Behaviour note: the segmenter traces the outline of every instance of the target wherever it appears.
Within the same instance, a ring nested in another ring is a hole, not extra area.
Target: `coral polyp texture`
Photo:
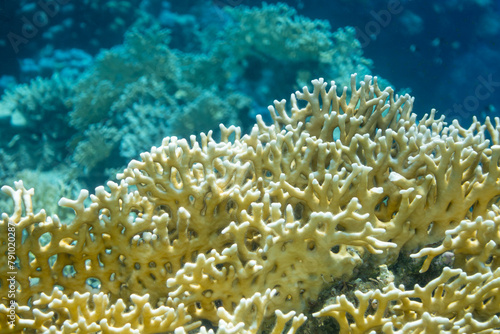
[[[433,111],[419,120],[412,112],[413,98],[408,95],[397,96],[391,88],[380,89],[375,78],[367,77],[357,85],[353,74],[350,89],[344,88],[340,95],[333,81],[330,86],[322,79],[312,81],[313,87],[291,95],[290,104],[277,100],[269,110],[274,122],[267,124],[259,117],[249,134],[242,135],[239,128],[221,126],[221,141],[213,140],[211,132],[187,140],[167,136],[160,145],[141,155],[141,161],[132,160],[118,177],[120,183],[109,182],[106,187],[98,187],[92,196],[84,189],[76,200],[62,198],[59,204],[76,212],[73,221],[64,223],[56,216],[48,217],[44,211],[32,212],[33,190],[26,190],[22,182],[1,189],[13,199],[13,211],[2,213],[0,253],[7,254],[7,231],[13,227],[16,235],[16,326],[8,326],[9,301],[3,298],[0,307],[0,327],[3,332],[24,331],[59,333],[118,333],[291,333],[312,328],[309,323],[323,321],[340,333],[491,333],[500,331],[500,251],[500,210],[497,205],[500,194],[500,121],[480,123],[475,120],[470,128],[463,128],[455,120],[449,125]],[[6,297],[9,287],[7,262],[1,262],[1,295]],[[402,278],[412,269],[404,263],[417,263],[412,284]]]

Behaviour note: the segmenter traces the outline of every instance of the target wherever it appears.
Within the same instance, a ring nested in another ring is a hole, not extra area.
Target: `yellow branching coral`
[[[405,291],[404,286],[396,288],[392,283],[382,291],[377,290],[364,293],[356,291],[357,306],[343,296],[338,298],[337,302],[324,308],[313,316],[331,316],[337,319],[341,325],[341,333],[366,333],[370,330],[378,329],[385,333],[491,333],[500,326],[500,320],[496,314],[499,312],[500,278],[500,268],[495,271],[483,275],[479,273],[469,276],[460,269],[452,269],[445,267],[440,277],[430,282],[423,288],[417,285],[414,290]],[[347,313],[355,320],[349,324]]]
[[[187,140],[169,137],[119,174],[120,184],[108,182],[108,189],[99,186],[93,195],[84,190],[76,200],[61,199],[59,205],[75,210],[75,220],[63,225],[56,216],[47,217],[44,211],[34,213],[30,204],[34,191],[25,189],[21,182],[1,188],[14,200],[14,211],[2,214],[0,253],[8,254],[7,229],[15,229],[16,283],[15,327],[8,325],[10,300],[4,298],[0,307],[0,329],[62,333],[77,332],[128,333],[187,332],[198,328],[200,333],[215,333],[200,325],[203,319],[211,322],[219,333],[259,333],[269,317],[276,318],[268,332],[293,334],[305,322],[310,303],[318,299],[322,290],[334,283],[359,277],[359,269],[393,264],[401,254],[421,250],[417,257],[428,255],[424,270],[437,254],[462,250],[469,243],[488,244],[488,251],[473,250],[462,262],[457,255],[457,269],[445,268],[439,277],[416,289],[390,284],[383,289],[355,292],[358,304],[341,295],[313,316],[334,316],[343,332],[381,331],[388,333],[478,329],[487,332],[498,328],[500,282],[497,255],[498,218],[497,200],[500,194],[499,141],[499,120],[481,125],[476,120],[468,130],[455,122],[447,127],[444,118],[436,119],[434,110],[418,122],[412,111],[413,97],[396,95],[391,88],[380,89],[375,78],[367,77],[357,86],[353,75],[350,95],[345,87],[340,97],[334,82],[329,88],[322,79],[313,81],[314,90],[305,89],[292,95],[290,112],[282,100],[270,108],[274,124],[266,125],[259,116],[250,134],[242,136],[239,127],[221,127],[221,141],[214,141],[211,132]],[[3,297],[9,289],[7,264],[1,263],[0,290]],[[485,269],[478,274],[471,272],[483,260]],[[444,249],[431,247],[444,240]]]
[[[490,272],[492,268],[500,268],[500,208],[493,204],[490,211],[488,211],[486,215],[477,217],[473,220],[463,220],[456,228],[446,231],[446,236],[441,245],[434,248],[424,248],[417,253],[410,255],[415,258],[426,256],[424,264],[421,271],[427,271],[431,261],[437,256],[447,251],[453,251],[454,255],[454,266],[462,268],[469,273],[481,272],[480,273]]]

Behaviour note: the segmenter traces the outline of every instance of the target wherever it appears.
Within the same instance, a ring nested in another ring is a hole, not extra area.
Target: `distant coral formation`
[[[364,58],[353,28],[344,28],[332,33],[327,21],[311,20],[297,14],[295,10],[285,4],[265,5],[261,7],[237,7],[225,10],[222,25],[209,25],[204,30],[197,24],[188,25],[186,33],[193,39],[173,42],[171,29],[159,25],[157,20],[143,12],[124,19],[115,15],[115,20],[123,23],[117,30],[127,27],[123,44],[100,52],[85,72],[73,71],[73,75],[68,79],[57,71],[48,78],[39,77],[26,84],[15,86],[7,90],[0,103],[0,129],[7,135],[0,137],[0,151],[5,159],[0,164],[0,177],[4,183],[11,183],[18,178],[17,172],[24,169],[46,171],[57,166],[60,171],[71,169],[76,178],[92,187],[113,177],[117,170],[123,168],[129,159],[138,158],[139,153],[160,142],[166,135],[185,137],[212,129],[217,132],[219,123],[242,126],[246,132],[255,116],[264,111],[267,103],[275,97],[283,97],[302,86],[321,73],[329,79],[341,81],[352,72],[369,74],[371,62]],[[73,5],[79,8],[91,7],[93,16],[99,9],[125,14],[120,1],[100,2]],[[133,3],[124,1],[128,9]],[[282,45],[277,41],[289,41]],[[182,20],[172,13],[172,17]],[[134,16],[134,24],[129,23]]]
[[[500,330],[500,263],[498,250],[500,241],[500,119],[463,128],[455,120],[449,125],[433,111],[418,121],[412,111],[413,97],[396,95],[391,87],[382,89],[369,75],[358,86],[353,75],[349,91],[346,86],[338,95],[335,83],[330,86],[322,79],[313,81],[313,90],[306,88],[292,95],[289,107],[283,99],[269,108],[273,122],[266,124],[259,115],[249,134],[242,135],[241,128],[221,126],[221,141],[214,140],[211,132],[186,140],[171,136],[130,164],[118,177],[120,182],[98,187],[92,196],[84,189],[76,200],[61,198],[60,205],[74,210],[76,216],[70,223],[32,210],[33,190],[27,190],[21,182],[1,188],[14,201],[14,210],[2,214],[0,253],[7,253],[7,228],[15,228],[17,248],[16,327],[7,327],[8,300],[0,303],[0,328],[49,332],[156,333],[160,332],[187,333],[295,333],[301,325],[313,332],[367,333],[373,331],[385,333],[491,333]],[[7,267],[3,261],[0,274],[0,293],[7,296]],[[434,263],[432,275],[423,274]],[[403,285],[408,275],[414,283]],[[446,258],[435,260],[442,253]]]

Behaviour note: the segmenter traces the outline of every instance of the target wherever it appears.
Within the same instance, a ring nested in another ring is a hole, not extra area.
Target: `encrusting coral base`
[[[287,112],[286,101],[276,101],[270,109],[274,124],[266,125],[259,116],[250,134],[242,136],[239,127],[221,127],[221,141],[214,141],[211,132],[187,140],[169,137],[119,174],[120,184],[109,182],[106,189],[98,186],[93,196],[83,189],[76,200],[61,199],[59,204],[75,211],[74,221],[62,224],[57,216],[49,217],[42,211],[34,213],[30,202],[35,191],[25,189],[22,182],[1,188],[14,200],[13,211],[2,214],[0,252],[8,254],[8,228],[15,230],[17,259],[15,325],[9,327],[9,300],[3,297],[0,306],[0,332],[25,331],[57,333],[188,333],[295,333],[311,317],[334,317],[340,333],[493,333],[500,330],[500,210],[497,205],[500,194],[500,121],[475,122],[466,130],[455,121],[449,126],[433,112],[418,121],[412,111],[413,97],[396,95],[391,88],[379,89],[376,78],[366,77],[357,88],[355,75],[351,76],[351,93],[345,88],[339,97],[334,82],[329,88],[322,79],[313,81],[314,90],[305,89],[291,96],[291,109]],[[361,272],[374,272],[405,259],[427,256],[421,271],[426,271],[434,257],[444,253],[452,254],[453,268],[441,266],[441,272],[424,286],[396,286],[397,271],[392,279],[380,279],[378,288],[352,290],[351,294],[335,295],[318,311],[312,307],[322,292],[336,283],[374,279]],[[1,263],[0,294],[6,297],[9,289],[7,261]],[[276,325],[263,325],[274,316]]]

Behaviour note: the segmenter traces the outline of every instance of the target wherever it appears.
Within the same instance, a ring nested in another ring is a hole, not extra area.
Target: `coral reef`
[[[380,89],[376,78],[367,77],[356,86],[356,76],[352,76],[350,90],[345,87],[339,96],[334,81],[329,88],[323,79],[312,81],[313,87],[291,95],[289,108],[283,99],[269,108],[273,122],[267,125],[259,115],[250,133],[242,136],[240,127],[221,127],[221,141],[214,141],[212,131],[189,140],[167,137],[118,175],[120,182],[98,187],[92,196],[84,189],[76,200],[61,199],[59,205],[75,210],[75,218],[67,223],[32,209],[33,190],[27,190],[21,182],[1,188],[14,200],[14,210],[2,213],[0,253],[7,253],[7,232],[13,230],[16,237],[16,327],[8,326],[9,300],[0,303],[0,330],[67,332],[144,333],[196,331],[200,333],[294,333],[312,317],[334,318],[342,333],[376,331],[386,333],[431,332],[454,333],[465,332],[492,333],[500,329],[500,269],[498,265],[500,173],[500,119],[464,128],[455,120],[449,125],[433,111],[419,120],[412,112],[413,97],[396,95],[391,87]],[[423,273],[435,256],[445,252],[455,255],[442,262],[437,275],[425,283],[416,271],[416,286],[395,286],[401,275],[390,267],[426,256],[421,269]],[[6,263],[1,263],[0,292],[6,296],[9,288]],[[345,286],[323,304],[322,295],[340,284]]]
[[[48,170],[63,160],[68,153],[65,146],[67,141],[72,135],[73,130],[69,125],[67,119],[68,108],[65,101],[74,94],[72,87],[74,79],[70,77],[63,77],[56,73],[52,77],[46,79],[38,78],[27,84],[19,85],[7,90],[0,102],[1,121],[8,124],[3,124],[2,136],[0,140],[0,150],[3,160],[0,164],[0,176],[4,181],[6,177],[11,177],[17,172],[24,169]]]
[[[229,80],[241,77],[247,79],[242,83],[248,85],[258,93],[251,96],[253,100],[264,103],[277,96],[287,96],[290,89],[299,89],[321,74],[341,85],[348,85],[348,78],[351,73],[371,74],[372,61],[363,57],[363,52],[353,27],[340,28],[332,33],[328,20],[313,20],[297,14],[296,10],[283,3],[270,5],[265,3],[260,7],[247,7],[225,8],[231,19],[218,35],[213,51],[218,58],[227,58],[221,66],[229,76]],[[289,83],[288,85],[268,85],[271,79]],[[242,91],[249,90],[242,87]],[[286,67],[286,71],[281,70]]]
[[[309,82],[312,77],[321,74],[342,84],[347,76],[353,72],[369,74],[371,62],[364,58],[353,28],[344,28],[332,33],[326,21],[314,21],[299,15],[287,5],[279,4],[252,8],[238,7],[226,10],[226,20],[222,26],[207,23],[206,34],[199,25],[190,26],[189,34],[197,46],[196,50],[184,50],[181,43],[172,43],[172,33],[151,16],[141,13],[124,35],[124,43],[107,50],[102,50],[83,74],[80,67],[89,62],[88,58],[76,50],[56,53],[43,62],[51,66],[38,66],[43,69],[51,68],[57,72],[48,78],[37,78],[29,84],[18,85],[7,91],[0,102],[0,128],[7,135],[0,138],[0,149],[5,159],[0,164],[0,176],[4,181],[11,180],[19,170],[28,169],[46,171],[59,164],[61,170],[73,169],[79,180],[91,188],[114,177],[110,171],[123,168],[128,161],[162,140],[166,135],[185,137],[212,129],[217,132],[219,123],[242,126],[244,131],[249,129],[253,119],[275,97],[281,97]],[[123,11],[119,7],[120,2],[67,4],[72,11],[74,6],[90,6],[97,10],[103,6],[110,10]],[[56,70],[62,66],[71,66],[73,75],[70,80]],[[281,46],[267,47],[261,41],[267,41],[273,45],[279,40],[290,41]],[[47,57],[51,52],[40,52]],[[212,34],[214,27],[220,32]],[[34,147],[38,155],[31,154]],[[266,17],[266,24],[259,18]],[[285,83],[276,86],[276,81]]]
[[[228,38],[240,43],[236,50],[244,54],[252,52],[259,54],[267,54],[277,60],[292,62],[304,61],[329,62],[333,51],[333,46],[331,28],[328,21],[318,20],[312,20],[298,15],[295,9],[284,4],[271,5],[263,3],[262,8],[239,7],[226,9],[236,25],[229,30],[232,35]],[[237,60],[245,56],[235,56]]]

